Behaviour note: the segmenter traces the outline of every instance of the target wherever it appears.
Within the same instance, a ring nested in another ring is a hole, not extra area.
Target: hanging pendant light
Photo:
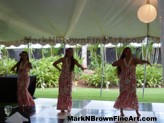
[[[155,7],[153,5],[149,4],[146,4],[142,6],[138,9],[137,15],[140,21],[144,23],[149,23],[155,20],[157,15],[157,11]]]

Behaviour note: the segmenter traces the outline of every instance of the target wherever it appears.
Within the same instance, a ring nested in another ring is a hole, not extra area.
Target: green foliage
[[[150,61],[151,59],[151,57],[153,49],[153,42],[154,41],[150,40],[149,39],[148,44],[142,45],[142,59]]]
[[[9,54],[7,49],[5,47],[1,47],[0,45],[0,53],[2,53],[2,58],[5,59],[9,58]]]
[[[114,67],[110,64],[106,64],[105,67],[105,75],[106,79],[105,80],[105,85],[106,83],[106,82],[110,82],[110,86],[113,86],[118,85],[118,79],[117,75],[116,68]]]
[[[163,82],[162,78],[163,80],[162,75],[162,66],[158,64],[154,64],[151,68],[151,66],[146,66],[146,87],[161,87],[162,83],[163,83],[162,80]],[[138,87],[142,87],[142,83],[144,82],[144,66],[142,65],[138,65],[136,70],[136,74],[137,82]]]
[[[163,82],[162,81],[162,70],[161,65],[153,65],[152,67],[148,66],[146,68],[146,87],[161,87]],[[118,84],[118,78],[116,74],[116,67],[112,67],[112,65],[108,64],[106,64],[104,68],[104,74],[103,87],[105,87],[107,82],[110,82],[110,86],[117,86]],[[94,71],[96,72],[92,75],[89,75],[83,74],[80,79],[82,79],[86,84],[91,85],[96,87],[100,87],[102,80],[102,69],[100,68],[96,68]],[[144,65],[138,65],[136,69],[136,75],[137,83],[137,87],[142,87],[142,83],[144,82]]]
[[[44,58],[37,60],[32,60],[31,62],[33,66],[33,69],[31,71],[31,75],[36,75],[37,77],[37,87],[45,88],[46,87],[56,87],[58,86],[58,82],[59,72],[57,69],[55,69],[53,65],[52,65],[54,61],[55,61],[60,58],[57,56],[55,57],[50,57]]]
[[[103,87],[105,87],[108,81],[109,83],[110,81],[110,86],[114,86],[118,84],[118,79],[116,73],[116,69],[114,66],[113,68],[111,64],[106,64],[104,68],[104,78],[102,78],[102,68],[96,68],[94,71],[96,72],[92,75],[85,74],[81,75],[81,79],[84,81],[85,81],[86,84],[91,85],[96,87],[100,87],[101,85],[102,80],[103,82]]]
[[[97,55],[98,47],[99,44],[94,44],[96,45],[90,45],[88,46],[88,50],[90,53],[90,58],[89,56],[90,60],[90,66],[89,64],[88,68],[94,70],[92,69],[99,68],[101,65],[101,57],[98,53]]]
[[[53,48],[51,47],[52,52],[51,50],[52,54],[52,56],[54,56],[58,55],[59,51],[63,48]]]
[[[35,75],[37,78],[37,87],[41,88],[58,87],[58,80],[60,73],[56,68],[52,65],[54,61],[55,61],[62,57],[60,56],[57,56],[53,57],[43,57],[43,58],[38,60],[34,59],[30,59],[30,61],[32,64],[33,68],[30,72],[30,75]],[[16,74],[11,71],[11,69],[16,63],[17,62],[13,59],[10,59],[4,58],[0,60],[0,76],[11,75]],[[75,66],[74,72],[75,74],[75,80],[79,79],[80,73],[81,73],[81,69]],[[82,59],[80,60],[78,56],[79,55],[75,53],[74,57],[78,60],[79,63],[82,63]],[[59,67],[61,67],[61,64],[59,64]]]
[[[96,70],[95,68],[95,74],[91,75],[87,74],[82,74],[80,78],[81,79],[87,84],[88,84],[88,86],[92,85],[96,87],[100,87],[101,83],[101,74],[102,76],[101,72],[101,68],[97,68]]]
[[[60,73],[52,64],[54,64],[52,63],[61,57],[59,56],[54,56],[56,57],[51,57],[43,58],[38,60],[32,59],[30,60],[31,64],[32,62],[33,68],[30,72],[30,75],[34,75],[37,76],[37,87],[41,88],[58,87],[58,80]],[[118,84],[118,78],[116,74],[116,67],[112,67],[112,65],[110,64],[105,64],[103,77],[102,74],[102,66],[98,67],[93,70],[94,72],[94,74],[92,75],[83,73],[80,68],[76,67],[75,66],[74,73],[75,73],[74,80],[76,81],[80,80],[84,82],[89,85],[91,85],[95,87],[100,87],[101,85],[102,80],[103,82],[103,87],[105,87],[107,82],[111,82],[109,86],[117,86]],[[162,65],[154,64],[152,67],[148,66],[146,66],[146,87],[161,87],[163,82],[162,81]],[[1,59],[0,62],[0,75],[2,76],[11,74],[15,74],[11,71],[11,67],[15,65],[16,63],[16,61],[12,59]],[[138,65],[136,69],[137,86],[140,87],[142,87],[142,83],[144,82],[144,65]],[[81,60],[76,52],[74,55],[74,57],[80,62],[78,63],[82,63],[82,58]],[[59,66],[60,67],[61,63]]]
[[[6,76],[4,75],[14,74],[11,70],[11,68],[15,65],[16,61],[12,59],[1,59],[0,62],[0,76]]]
[[[49,57],[45,58],[45,57],[41,59],[37,60],[31,60],[32,66],[33,64],[33,69],[31,71],[31,75],[33,75],[37,76],[37,87],[43,88],[58,87],[58,81],[60,74],[60,72],[52,65],[54,61],[59,60],[57,59],[61,58],[60,56],[57,56],[53,57]],[[76,65],[74,71],[75,75],[74,79],[77,80],[79,78],[81,70],[80,68],[77,68]],[[74,56],[78,61],[80,63],[83,61],[81,60],[80,60],[78,56],[75,54]],[[61,64],[57,65],[60,67],[61,67]]]
[[[78,81],[80,78],[82,72],[81,68],[75,66],[74,71],[74,76],[73,81]],[[79,59],[80,58],[76,55],[74,55],[74,57],[77,61],[78,60],[79,64],[82,64],[82,59]]]

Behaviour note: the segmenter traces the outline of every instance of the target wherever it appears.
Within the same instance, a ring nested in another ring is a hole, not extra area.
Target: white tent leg
[[[26,44],[28,45],[28,51],[29,59],[31,59],[30,48],[30,43]]]
[[[148,53],[148,47],[149,43],[148,45],[149,41],[149,23],[147,23],[147,35],[146,48],[146,55],[145,60],[149,60],[147,59]],[[142,86],[143,86],[142,99],[144,98],[144,93],[146,81],[146,63],[144,66],[144,82]]]
[[[104,80],[105,75],[104,74],[104,44],[101,45],[101,49],[102,63],[102,78],[101,83],[100,94],[100,98],[102,96],[102,92]]]
[[[82,46],[82,56],[83,60],[82,64],[86,67],[87,67],[87,45],[83,45],[85,46]]]

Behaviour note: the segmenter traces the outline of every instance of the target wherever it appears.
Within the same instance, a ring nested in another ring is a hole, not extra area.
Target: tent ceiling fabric
[[[147,35],[147,25],[139,21],[137,14],[138,8],[142,5],[146,4],[146,0],[0,0],[0,43],[7,45],[14,44],[16,45],[26,43],[24,37],[41,38],[57,37],[72,38],[102,37],[125,38],[130,38],[143,37]],[[150,25],[150,30],[149,35],[153,37],[159,37],[160,33],[159,22],[158,16]],[[150,4],[154,5],[158,11],[157,0],[150,0]]]

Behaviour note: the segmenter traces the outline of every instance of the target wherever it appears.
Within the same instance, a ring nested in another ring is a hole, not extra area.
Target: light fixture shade
[[[148,4],[141,6],[138,10],[137,15],[140,21],[144,23],[149,23],[155,20],[157,15],[157,11],[155,7],[154,6],[150,4]]]

